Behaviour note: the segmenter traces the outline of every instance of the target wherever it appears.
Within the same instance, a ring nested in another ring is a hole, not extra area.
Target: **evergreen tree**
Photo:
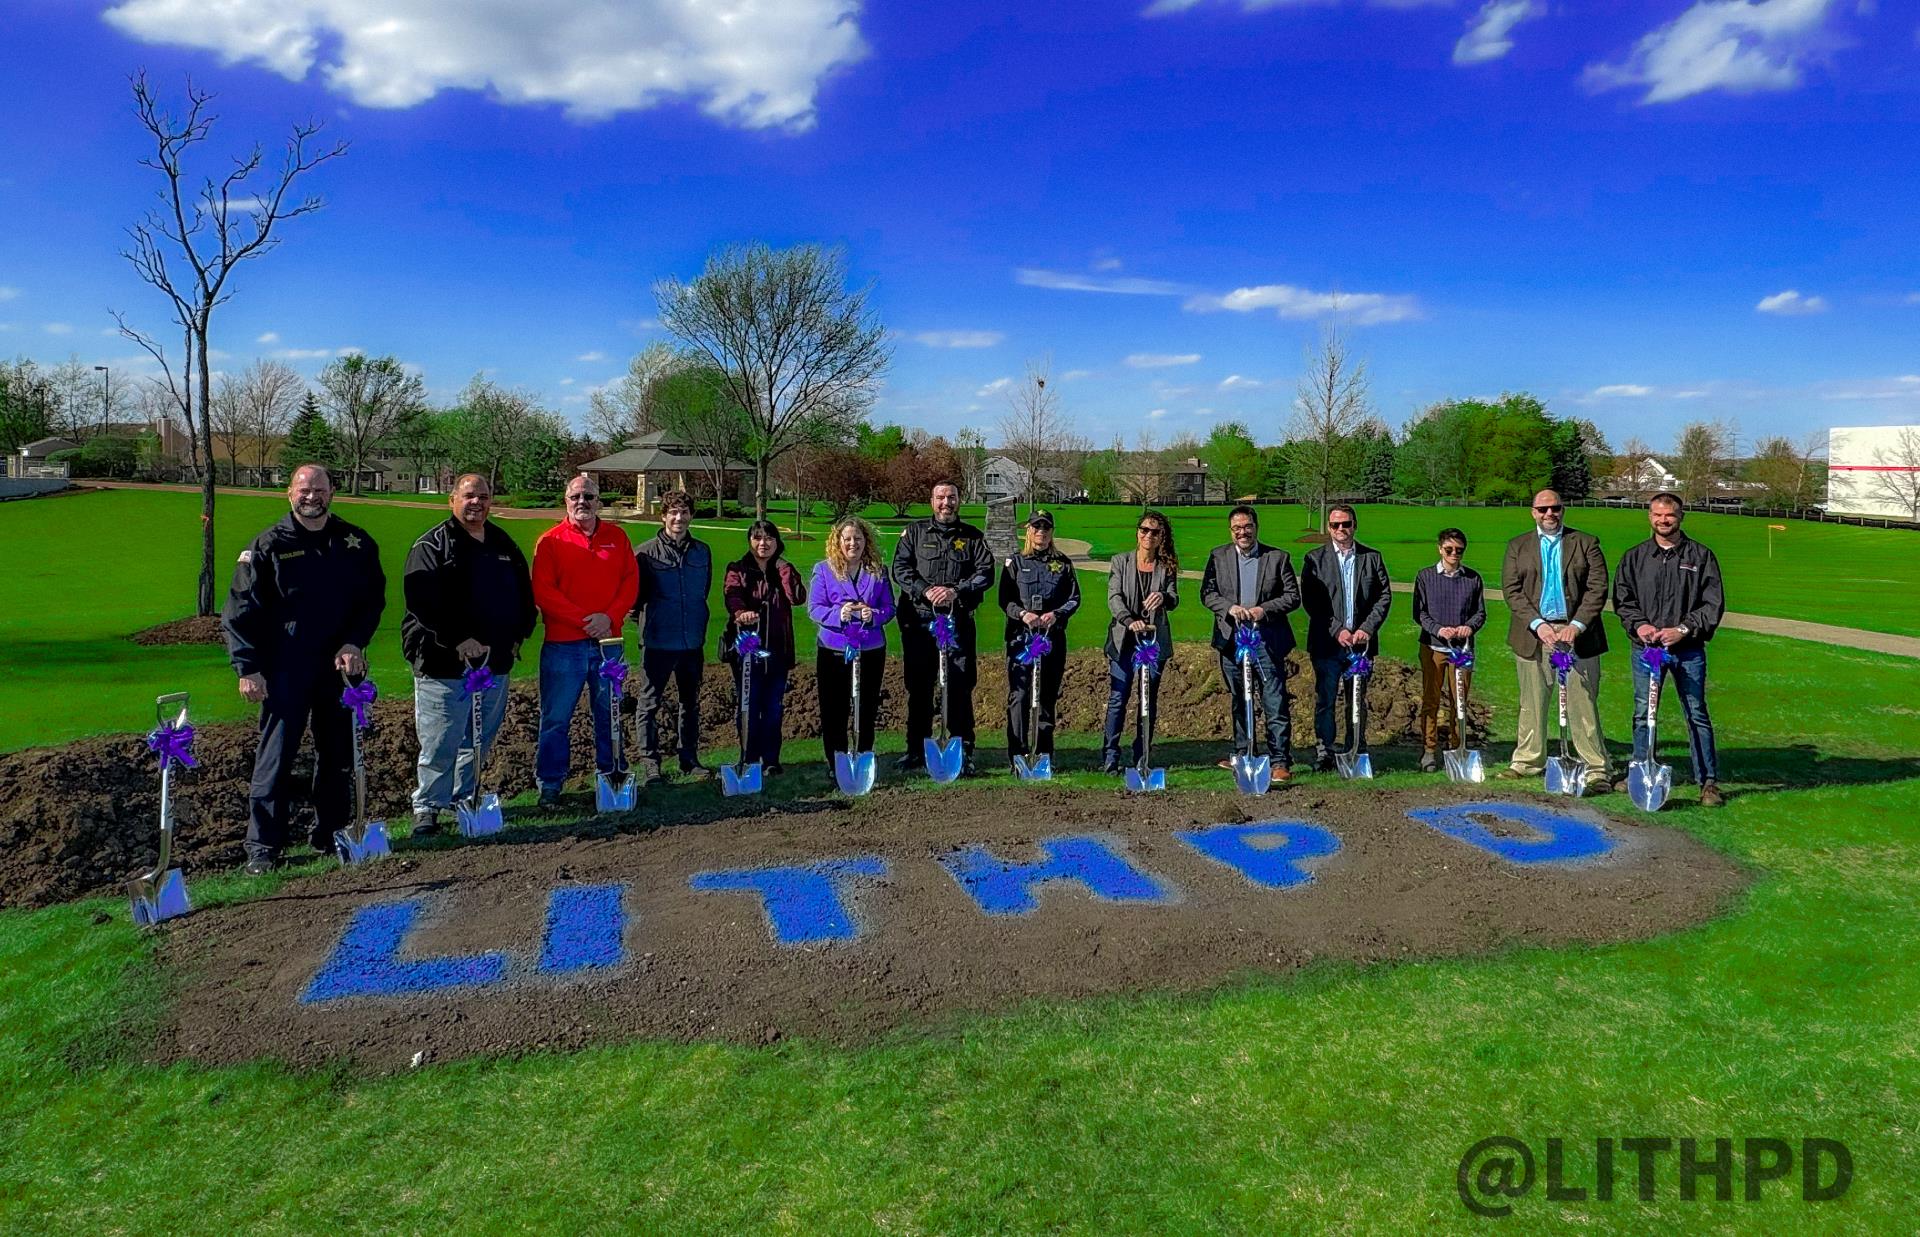
[[[331,469],[338,465],[338,444],[332,429],[320,409],[313,393],[309,391],[304,397],[282,447],[281,462],[290,469],[309,463],[319,463]]]

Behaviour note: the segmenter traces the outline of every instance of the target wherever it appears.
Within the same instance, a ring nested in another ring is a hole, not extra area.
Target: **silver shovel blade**
[[[464,837],[473,838],[488,836],[504,830],[504,821],[500,803],[497,793],[487,793],[470,802],[456,805],[456,812],[459,830]]]
[[[1458,783],[1482,783],[1486,780],[1483,754],[1479,750],[1463,749],[1444,749],[1445,766],[1450,781]]]
[[[875,760],[872,752],[853,754],[842,751],[834,754],[834,767],[836,782],[841,792],[853,796],[864,795],[872,790],[875,782]]]
[[[923,740],[923,749],[926,766],[931,777],[938,783],[948,783],[958,778],[962,772],[965,755],[963,741],[956,736],[942,744],[931,738]]]
[[[1050,755],[1042,755],[1035,757],[1030,761],[1022,755],[1015,755],[1012,759],[1017,778],[1021,780],[1050,780],[1052,775]]]
[[[1670,795],[1672,771],[1670,766],[1657,764],[1650,760],[1630,762],[1628,773],[1628,789],[1630,798],[1634,805],[1644,811],[1655,812],[1662,808]]]
[[[1166,772],[1164,768],[1142,770],[1136,767],[1126,769],[1126,779],[1127,789],[1131,792],[1138,793],[1156,791],[1164,791],[1166,787]]]
[[[386,821],[369,821],[357,840],[352,829],[337,830],[334,835],[335,851],[343,865],[352,865],[387,856],[391,853]]]
[[[1252,795],[1264,795],[1270,789],[1272,777],[1271,756],[1237,755],[1231,758],[1237,786],[1242,793]]]
[[[188,913],[191,909],[182,871],[176,868],[166,872],[157,883],[139,877],[128,883],[133,924],[140,927],[149,927],[162,921]]]
[[[1342,777],[1349,780],[1360,779],[1373,779],[1373,774],[1369,753],[1335,753],[1336,768]]]
[[[635,787],[631,776],[597,773],[596,778],[596,807],[599,812],[627,812],[633,810],[635,799]]]
[[[721,776],[723,795],[728,797],[761,793],[763,783],[763,767],[761,762],[754,762],[741,768],[730,765],[722,765]]]
[[[1545,774],[1545,788],[1548,793],[1580,797],[1584,796],[1586,785],[1586,765],[1576,758],[1548,757]]]

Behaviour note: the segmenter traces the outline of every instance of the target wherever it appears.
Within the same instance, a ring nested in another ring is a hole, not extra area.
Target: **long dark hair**
[[[1145,509],[1141,514],[1139,523],[1150,519],[1156,522],[1161,530],[1161,534],[1156,552],[1156,563],[1164,563],[1170,571],[1178,572],[1178,562],[1171,523],[1164,514],[1154,509]]]
[[[785,552],[784,539],[777,525],[767,519],[759,519],[751,523],[746,531],[748,541],[747,550],[747,559],[757,562],[757,558],[754,554],[751,543],[754,533],[760,533],[771,537],[775,544],[775,552],[770,561],[776,561],[783,557]]]

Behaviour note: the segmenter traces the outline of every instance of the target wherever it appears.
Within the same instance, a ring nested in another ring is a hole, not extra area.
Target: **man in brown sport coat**
[[[1507,640],[1516,657],[1519,685],[1516,737],[1511,766],[1500,777],[1537,777],[1543,774],[1549,741],[1558,744],[1557,675],[1549,660],[1554,647],[1570,648],[1576,659],[1567,679],[1570,742],[1574,752],[1587,766],[1587,795],[1600,794],[1611,788],[1611,771],[1597,706],[1601,666],[1607,643],[1601,618],[1608,592],[1607,566],[1597,537],[1564,526],[1562,500],[1555,491],[1542,490],[1531,503],[1536,528],[1509,541],[1501,569],[1501,584],[1511,616]]]

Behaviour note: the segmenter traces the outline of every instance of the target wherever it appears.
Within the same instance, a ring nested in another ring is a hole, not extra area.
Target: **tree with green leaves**
[[[52,436],[52,421],[49,411],[47,386],[33,361],[23,358],[13,363],[0,363],[0,453],[13,454],[19,447]]]
[[[1214,425],[1206,441],[1199,449],[1198,457],[1207,467],[1210,476],[1223,485],[1230,500],[1259,494],[1265,482],[1266,458],[1247,427],[1238,421],[1226,421]]]
[[[307,391],[303,397],[284,441],[280,454],[281,463],[290,470],[309,463],[316,463],[333,470],[339,463],[338,442],[312,391]]]
[[[376,444],[385,438],[404,416],[425,403],[424,382],[391,355],[372,358],[356,353],[331,362],[318,377],[322,404],[328,411],[340,447],[341,463],[349,470],[348,493],[361,494],[362,474]]]
[[[751,418],[732,398],[725,376],[712,366],[689,356],[677,367],[656,380],[650,396],[650,408],[660,426],[707,461],[706,473],[712,482],[716,518],[723,517],[728,466],[747,457],[755,430]]]

